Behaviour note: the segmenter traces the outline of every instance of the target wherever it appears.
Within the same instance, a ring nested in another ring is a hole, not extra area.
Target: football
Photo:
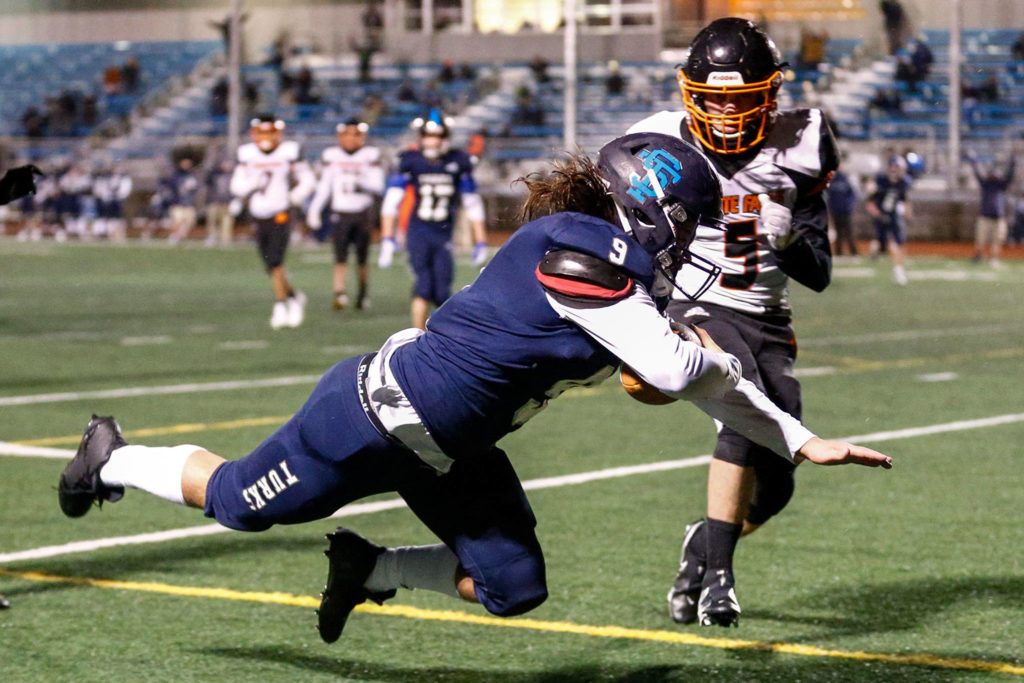
[[[636,400],[648,405],[665,405],[679,400],[665,394],[643,380],[628,365],[624,364],[620,370],[620,382],[627,393]],[[687,341],[703,346],[699,336],[693,327],[685,323],[678,322],[670,318],[670,324],[673,330]]]
[[[644,381],[627,365],[623,364],[620,370],[620,382],[627,393],[634,399],[648,405],[665,405],[679,400],[665,394]]]

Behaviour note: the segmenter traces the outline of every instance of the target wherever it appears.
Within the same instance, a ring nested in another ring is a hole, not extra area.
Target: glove
[[[36,192],[35,177],[45,175],[35,166],[30,164],[10,169],[0,180],[0,205],[5,204],[25,196]]]
[[[318,210],[317,212],[309,212],[306,217],[306,223],[309,228],[314,230],[318,230],[322,225],[321,214]]]
[[[797,235],[792,232],[792,214],[789,208],[772,201],[767,194],[763,193],[757,195],[761,205],[760,212],[761,221],[765,225],[767,241],[773,250],[782,250],[789,246],[795,240]]]
[[[488,255],[487,245],[483,242],[477,242],[474,247],[472,257],[472,264],[475,266],[481,266],[487,261]]]
[[[392,238],[384,238],[381,242],[381,247],[378,262],[378,267],[382,269],[388,268],[392,265],[393,256],[397,246],[395,240]]]

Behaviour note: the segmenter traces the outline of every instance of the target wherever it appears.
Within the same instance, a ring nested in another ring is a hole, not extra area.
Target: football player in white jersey
[[[231,194],[242,203],[255,222],[257,245],[271,278],[275,299],[270,325],[274,329],[285,327],[297,327],[303,322],[306,297],[302,292],[293,289],[287,278],[283,265],[291,231],[291,207],[300,205],[316,186],[316,177],[303,159],[298,142],[283,140],[284,122],[267,115],[262,115],[250,121],[250,135],[252,142],[239,146],[237,161],[230,183]]]
[[[800,386],[792,374],[796,351],[788,293],[789,278],[820,292],[830,283],[831,251],[827,234],[827,210],[822,194],[839,162],[834,139],[821,111],[811,109],[777,110],[777,96],[784,65],[772,40],[750,20],[725,17],[709,24],[696,36],[678,78],[684,101],[684,112],[660,112],[634,125],[629,132],[647,131],[671,134],[700,145],[717,171],[723,188],[724,231],[701,227],[690,249],[701,268],[682,268],[669,310],[673,318],[702,326],[723,349],[741,359],[744,374],[780,407],[799,418],[801,411]],[[707,515],[686,527],[678,575],[668,595],[670,616],[678,623],[737,625],[740,608],[735,595],[732,560],[739,537],[755,530],[787,505],[794,488],[794,466],[770,455],[755,443],[726,427],[721,427],[709,473]],[[705,291],[699,291],[709,269],[720,271]]]
[[[316,191],[308,209],[306,223],[315,230],[321,226],[323,207],[330,201],[329,219],[332,231],[335,260],[333,275],[334,309],[342,310],[350,303],[346,291],[348,250],[351,245],[355,247],[358,269],[358,287],[355,307],[360,310],[368,305],[367,292],[368,271],[367,262],[371,228],[376,213],[373,209],[375,197],[382,194],[385,180],[381,162],[381,153],[377,147],[365,145],[369,124],[352,117],[336,127],[339,145],[325,149],[321,158],[323,169]]]

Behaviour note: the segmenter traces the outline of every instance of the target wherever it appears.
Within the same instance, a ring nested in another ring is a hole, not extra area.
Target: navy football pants
[[[536,521],[519,480],[505,454],[499,449],[456,461],[448,474],[440,475],[407,449],[392,444],[373,428],[359,402],[356,374],[359,357],[335,364],[322,378],[300,411],[245,458],[220,465],[208,482],[205,514],[230,528],[246,531],[261,531],[275,524],[293,524],[325,518],[347,503],[377,493],[396,490],[413,512],[455,553],[475,584],[477,598],[490,613],[507,616],[523,613],[540,604],[547,597],[544,558],[534,531]]]
[[[451,240],[451,231],[444,232],[420,226],[410,226],[407,238],[407,246],[409,262],[415,276],[413,295],[427,300],[439,306],[450,296],[454,272],[453,246]]]

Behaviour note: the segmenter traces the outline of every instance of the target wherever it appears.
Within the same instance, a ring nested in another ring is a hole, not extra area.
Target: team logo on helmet
[[[682,167],[681,161],[663,149],[646,150],[642,150],[635,155],[640,160],[648,173],[642,177],[633,172],[630,177],[631,186],[627,193],[638,202],[642,202],[648,198],[658,198],[658,191],[652,186],[651,173],[655,175],[660,188],[666,187],[681,180],[682,176],[678,172]]]

